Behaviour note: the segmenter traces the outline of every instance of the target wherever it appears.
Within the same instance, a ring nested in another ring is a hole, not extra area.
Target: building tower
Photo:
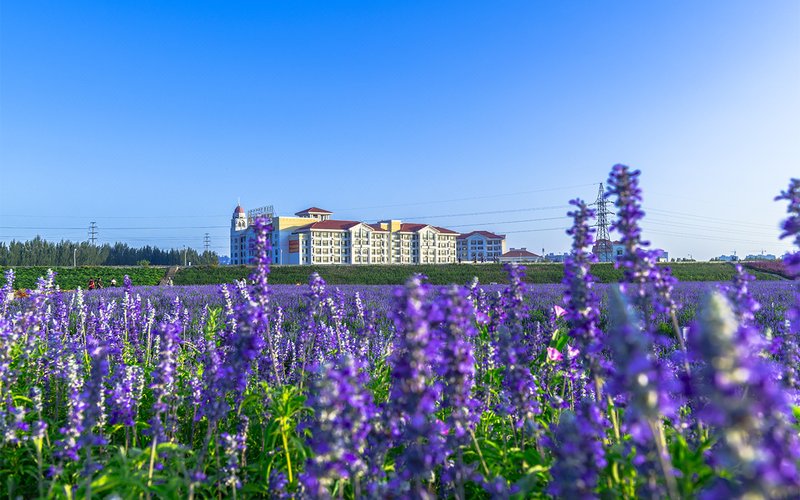
[[[248,227],[248,220],[245,211],[241,206],[237,204],[231,220],[230,245],[231,245],[230,252],[231,264],[244,264],[248,263],[247,256],[247,250],[245,247],[246,235],[246,231]]]
[[[596,207],[596,223],[594,226],[596,230],[595,244],[592,251],[596,255],[599,262],[609,262],[613,261],[613,244],[610,237],[608,228],[609,226],[608,220],[611,213],[606,205],[610,203],[604,196],[604,187],[602,182],[599,186],[597,199],[593,205]]]

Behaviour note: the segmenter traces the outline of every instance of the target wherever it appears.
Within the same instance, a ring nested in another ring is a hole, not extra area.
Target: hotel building
[[[372,224],[364,222],[332,219],[332,212],[315,207],[311,207],[292,216],[272,216],[272,263],[300,265],[321,264],[439,264],[456,262],[456,240],[458,233],[448,229],[427,224],[405,223],[399,220],[386,220]],[[237,206],[232,217],[231,228],[231,264],[249,264],[253,257],[252,243],[255,238],[252,216],[248,216],[241,206]]]
[[[502,255],[506,252],[506,240],[504,235],[499,235],[486,231],[474,231],[457,236],[457,248],[458,260],[466,262],[497,262]]]

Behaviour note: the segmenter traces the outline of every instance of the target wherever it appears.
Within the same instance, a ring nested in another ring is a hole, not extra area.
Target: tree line
[[[208,251],[201,253],[193,249],[171,249],[165,250],[150,246],[136,248],[123,243],[93,245],[87,242],[74,242],[66,240],[51,242],[38,236],[31,240],[25,241],[12,240],[10,243],[0,242],[0,266],[72,266],[74,261],[78,266],[94,265],[117,266],[144,265],[183,265],[185,261],[197,265],[217,265],[219,256],[214,252]]]

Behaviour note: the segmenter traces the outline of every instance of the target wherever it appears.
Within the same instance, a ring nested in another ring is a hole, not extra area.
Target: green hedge
[[[427,275],[431,284],[467,283],[474,277],[478,277],[481,283],[507,283],[507,277],[500,264],[450,264],[446,265],[375,265],[281,266],[273,266],[270,275],[270,282],[274,284],[286,284],[307,283],[310,273],[317,272],[330,284],[402,284],[413,272]],[[246,266],[222,266],[216,267],[194,266],[190,268],[181,268],[174,279],[176,285],[212,284],[229,283],[234,280],[248,278],[253,268]],[[681,281],[729,281],[735,273],[734,267],[726,263],[672,263],[671,267],[676,278]],[[556,263],[527,264],[527,283],[560,283],[563,278],[563,264]],[[593,265],[592,272],[600,282],[617,282],[623,274],[609,263]],[[758,279],[775,280],[776,276],[750,270]]]
[[[481,283],[507,283],[507,277],[500,264],[450,264],[446,265],[377,265],[355,266],[336,265],[322,266],[274,266],[271,271],[270,282],[276,284],[286,284],[307,283],[311,272],[317,272],[330,284],[403,284],[412,273],[426,274],[432,284],[467,283],[477,276]],[[51,268],[57,273],[56,283],[63,289],[86,288],[89,279],[100,278],[107,287],[114,278],[121,287],[124,275],[129,275],[134,285],[157,285],[164,276],[167,269],[161,267],[62,267]],[[213,284],[230,283],[237,279],[247,278],[253,270],[250,266],[193,266],[180,269],[174,279],[175,285]],[[681,281],[729,281],[735,273],[733,265],[726,263],[670,263],[674,276]],[[563,265],[558,263],[527,264],[527,283],[560,283],[563,278]],[[15,267],[15,288],[35,288],[38,277],[46,275],[48,267]],[[601,283],[618,282],[622,273],[610,264],[594,264],[592,272]],[[748,269],[758,280],[779,280],[777,275]],[[8,267],[0,267],[0,285],[6,284],[4,274]]]
[[[73,268],[69,267],[40,267],[14,267],[16,289],[34,289],[38,278],[46,275],[48,268],[56,272],[56,282],[63,290],[70,290],[75,289],[79,286],[86,289],[90,279],[101,279],[105,287],[110,286],[111,279],[116,279],[118,286],[122,286],[124,276],[128,274],[134,286],[145,285],[157,285],[167,272],[165,267],[109,267],[89,266]],[[0,267],[0,284],[5,285],[5,273],[8,267]]]

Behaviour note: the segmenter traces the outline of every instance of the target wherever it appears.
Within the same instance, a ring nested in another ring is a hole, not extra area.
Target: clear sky
[[[645,236],[675,257],[709,258],[724,253],[784,253],[790,246],[777,240],[786,205],[771,200],[800,174],[800,1],[783,1],[373,1],[216,1],[27,1],[3,2],[0,8],[0,240],[27,239],[39,233],[49,239],[85,240],[90,220],[98,223],[100,241],[202,248],[203,234],[209,232],[214,250],[227,255],[230,218],[238,198],[246,209],[271,203],[283,215],[314,205],[333,211],[336,218],[367,220],[401,218],[460,230],[484,229],[507,234],[509,246],[557,252],[568,250],[566,202],[575,196],[593,200],[614,162],[641,169],[647,217]]]

